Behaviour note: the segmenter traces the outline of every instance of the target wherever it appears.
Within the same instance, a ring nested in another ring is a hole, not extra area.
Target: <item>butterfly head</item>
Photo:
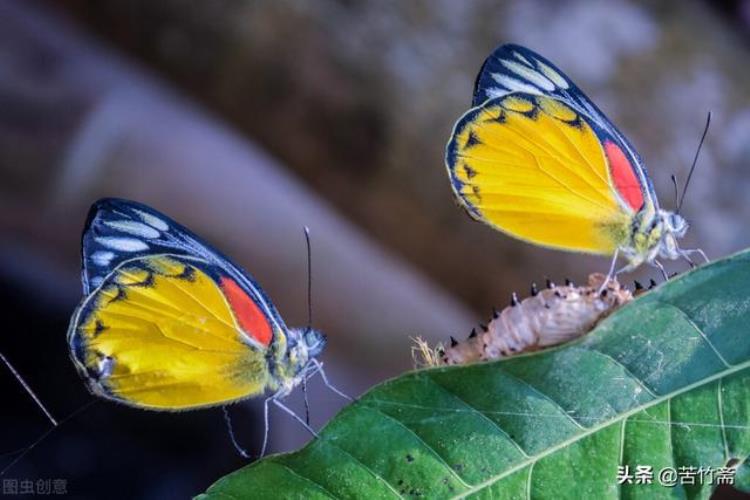
[[[327,343],[327,338],[322,332],[308,327],[303,330],[301,334],[302,339],[302,343],[306,346],[308,358],[317,357],[323,350]]]
[[[661,211],[660,215],[662,219],[662,223],[666,234],[671,235],[675,238],[682,238],[685,234],[689,226],[686,220],[679,214],[667,211]]]
[[[680,215],[676,213],[664,210],[660,210],[657,216],[659,221],[658,223],[661,227],[661,235],[658,245],[658,255],[665,258],[673,260],[679,258],[681,254],[677,240],[684,236],[689,226],[686,220]]]
[[[638,265],[644,262],[651,262],[658,257],[669,259],[677,259],[682,255],[677,241],[685,235],[689,226],[686,220],[677,213],[660,209],[658,211],[652,212],[650,216],[643,212],[636,217],[631,247],[623,249],[625,254],[630,259],[631,264]]]
[[[309,328],[289,329],[287,344],[286,358],[280,367],[285,373],[283,378],[292,379],[297,378],[307,365],[311,359],[320,355],[326,344],[326,337],[322,332]]]

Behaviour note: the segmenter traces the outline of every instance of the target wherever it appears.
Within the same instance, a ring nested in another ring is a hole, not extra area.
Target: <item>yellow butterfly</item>
[[[630,143],[572,81],[550,62],[527,48],[515,45],[503,45],[496,49],[485,62],[477,78],[471,109],[458,120],[446,149],[446,164],[454,194],[472,217],[516,238],[550,248],[613,256],[610,277],[614,274],[618,254],[626,257],[628,264],[618,272],[631,270],[643,263],[651,263],[665,272],[657,257],[671,259],[684,258],[692,264],[688,255],[698,253],[708,260],[700,249],[680,249],[677,242],[688,230],[688,222],[678,214],[660,208],[650,179],[640,158]]]
[[[187,229],[149,207],[128,200],[102,199],[92,206],[82,238],[82,277],[84,297],[71,319],[68,336],[71,358],[93,394],[138,408],[175,411],[221,405],[271,392],[265,404],[266,424],[269,400],[310,428],[279,401],[316,372],[332,390],[346,397],[328,383],[317,357],[327,343],[324,334],[312,329],[288,329],[274,306],[253,279]]]

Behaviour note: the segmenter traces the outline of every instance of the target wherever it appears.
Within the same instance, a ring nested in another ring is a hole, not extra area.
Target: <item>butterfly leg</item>
[[[346,394],[339,390],[330,383],[323,369],[323,364],[315,358],[312,358],[311,361],[317,368],[316,372],[320,373],[324,383],[331,391],[337,394],[343,398],[353,402],[355,400]]]
[[[616,272],[615,271],[617,260],[619,256],[619,249],[615,249],[608,273],[606,278],[596,293],[601,293],[607,286],[612,279],[616,277],[616,275],[626,268],[621,269]]]
[[[699,248],[693,249],[690,251],[698,253],[704,259],[705,263],[709,263],[710,261],[706,254],[702,249]]]
[[[269,416],[268,405],[269,401],[275,397],[271,396],[264,400],[264,435],[263,442],[260,454],[260,458],[264,457],[266,450],[268,441],[269,429]]]
[[[244,448],[240,446],[235,436],[230,416],[226,405],[222,407],[223,413],[230,439],[234,447],[240,455],[244,458],[250,458],[250,456]]]
[[[296,413],[286,406],[276,397],[272,396],[270,399],[275,405],[293,417],[297,421],[309,432],[315,437],[318,437],[318,434],[300,417]]]
[[[658,260],[655,259],[651,261],[651,262],[653,266],[658,268],[662,275],[664,279],[664,281],[668,281],[669,277],[664,267]]]
[[[613,256],[607,276],[607,278],[605,282],[605,285],[612,279],[615,277],[616,273],[615,274],[615,269],[618,257],[619,257],[619,249],[616,249],[613,255]]]
[[[697,266],[693,260],[689,257],[689,253],[685,252],[680,252],[680,256],[689,264],[691,269],[697,267]]]
[[[709,263],[711,261],[710,260],[702,249],[698,248],[694,249],[680,249],[680,254],[683,255],[698,254],[704,259],[705,263]]]

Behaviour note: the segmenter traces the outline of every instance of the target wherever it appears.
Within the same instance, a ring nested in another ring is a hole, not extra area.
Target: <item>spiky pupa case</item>
[[[587,286],[576,286],[570,282],[563,286],[556,286],[549,281],[545,289],[539,290],[532,284],[531,296],[519,301],[514,293],[510,305],[499,312],[495,311],[492,320],[486,325],[480,325],[479,331],[475,328],[465,341],[460,342],[451,337],[450,347],[439,345],[432,349],[423,339],[417,339],[413,351],[415,363],[418,367],[460,364],[497,359],[524,352],[532,351],[566,342],[586,334],[600,321],[617,308],[633,299],[633,293],[621,286],[617,279],[612,279],[604,286],[606,276],[599,273],[589,275]]]

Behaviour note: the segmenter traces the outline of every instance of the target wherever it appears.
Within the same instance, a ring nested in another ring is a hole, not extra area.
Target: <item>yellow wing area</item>
[[[631,215],[620,207],[610,182],[608,165],[599,140],[587,121],[568,105],[554,98],[515,93],[488,101],[464,115],[457,123],[447,149],[446,162],[455,194],[473,217],[517,238],[547,247],[600,254],[612,254],[618,246],[627,240]]]
[[[72,319],[69,340],[74,361],[96,394],[142,408],[172,410],[186,409],[221,404],[261,393],[268,382],[269,375],[264,348],[250,344],[238,327],[228,304],[216,282],[187,258],[157,255],[123,263],[106,278],[101,286],[85,299]]]

